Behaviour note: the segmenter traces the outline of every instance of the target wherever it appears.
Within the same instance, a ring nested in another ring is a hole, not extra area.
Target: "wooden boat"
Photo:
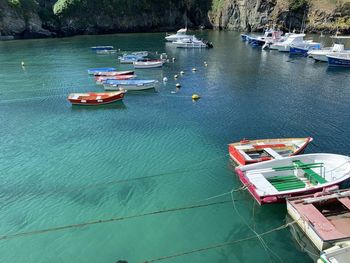
[[[121,90],[123,91],[109,92],[105,92],[91,93],[93,92],[85,93],[73,93],[68,96],[68,100],[74,105],[100,105],[112,103],[123,99],[126,92],[125,90]]]
[[[158,59],[156,60],[140,60],[133,62],[134,68],[153,68],[162,67],[165,62],[166,61]]]
[[[133,90],[133,91],[150,89],[155,88],[158,81],[154,80],[108,80],[103,84],[105,90]]]
[[[322,251],[331,247],[339,242],[350,241],[350,190],[342,190],[344,191],[326,192],[320,192],[313,194],[287,199],[287,209],[288,213],[297,223],[300,228],[318,250]]]
[[[269,160],[274,159],[281,159],[279,158],[295,155],[302,153],[308,144],[313,140],[310,136],[306,138],[293,138],[271,139],[249,140],[243,140],[239,142],[229,144],[228,147],[230,156],[234,162],[240,165],[245,165]]]
[[[116,68],[111,67],[109,68],[91,68],[87,70],[90,75],[94,74],[98,72],[107,72],[116,71]]]
[[[107,80],[111,79],[112,80],[126,80],[131,79],[136,77],[136,75],[117,75],[115,76],[96,76],[95,78],[96,84],[100,85],[101,84]]]
[[[332,247],[321,252],[320,258],[318,259],[317,263],[348,263],[350,258],[350,241],[346,241],[342,242],[338,242]]]
[[[134,73],[134,71],[96,71],[94,74],[95,78],[97,76],[109,76],[126,75],[133,75]]]
[[[340,53],[332,55],[327,55],[328,61],[328,66],[346,67],[350,67],[350,53]]]
[[[236,172],[242,182],[248,189],[251,194],[260,205],[270,203],[284,202],[286,198],[322,191],[333,187],[337,187],[350,178],[350,157],[334,154],[318,154],[308,154],[283,158],[244,166],[240,166],[236,168]]]

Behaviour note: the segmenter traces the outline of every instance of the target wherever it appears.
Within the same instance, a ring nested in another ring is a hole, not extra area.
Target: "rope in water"
[[[257,238],[257,235],[253,235],[255,236],[251,236],[236,240],[234,240],[222,243],[216,244],[209,246],[191,250],[178,253],[166,256],[164,256],[148,260],[143,261],[143,263],[148,263],[166,260],[169,259],[191,254],[206,251],[223,247],[236,244],[242,242],[250,240]],[[263,236],[267,235],[274,232],[282,230],[297,222],[295,221],[288,223],[275,228],[265,232],[259,234],[260,237]]]
[[[206,207],[217,205],[222,205],[227,204],[231,202],[231,200],[226,201],[222,201],[211,203],[195,205],[191,205],[182,207],[172,208],[161,210],[140,214],[127,216],[123,217],[114,217],[106,219],[100,219],[81,223],[62,226],[30,231],[26,232],[14,233],[16,234],[2,235],[0,236],[0,240],[4,240],[22,237],[27,236],[31,236],[35,235],[64,230],[68,229],[79,228],[92,225],[102,224],[136,218],[153,215],[166,213],[178,211],[187,210]]]

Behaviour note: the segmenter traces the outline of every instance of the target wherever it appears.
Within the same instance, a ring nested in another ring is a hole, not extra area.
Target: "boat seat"
[[[242,150],[238,150],[241,155],[247,160],[253,160],[250,156],[243,151]]]
[[[271,148],[264,148],[262,149],[273,157],[273,158],[278,159],[282,159],[283,157],[274,150]]]
[[[322,177],[310,168],[307,168],[307,165],[305,168],[301,168],[303,171],[307,176],[307,177],[313,185],[322,184],[327,183],[327,181]],[[296,160],[292,162],[298,166],[296,167],[300,166],[305,165],[304,163],[299,160]]]

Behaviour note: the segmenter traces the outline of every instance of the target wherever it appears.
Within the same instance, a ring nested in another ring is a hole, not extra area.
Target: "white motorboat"
[[[186,35],[187,29],[188,28],[182,28],[178,30],[176,34],[167,35],[165,38],[167,41],[172,42],[177,41],[182,39],[190,37],[188,36],[190,35]]]
[[[206,43],[201,40],[198,39],[194,36],[190,36],[190,37],[180,40],[173,42],[174,46],[175,46],[178,48],[209,48],[213,47],[212,43],[206,42]]]
[[[270,46],[270,49],[275,49],[281,52],[288,52],[290,51],[290,47],[291,45],[302,44],[304,40],[305,34],[292,34],[288,36],[285,41],[275,43]]]
[[[342,53],[350,53],[350,50],[345,50],[345,47],[343,43],[334,43],[332,47],[327,47],[320,50],[313,50],[308,52],[309,57],[311,57],[316,60],[319,61],[328,62],[328,60],[327,56],[330,55],[330,56],[335,55]],[[340,42],[343,40],[345,40],[350,39],[350,37],[348,36],[333,36],[334,42]]]
[[[133,62],[134,68],[143,68],[141,69],[148,68],[155,68],[162,67],[165,62],[166,61],[161,59],[158,59],[154,60],[140,60]]]

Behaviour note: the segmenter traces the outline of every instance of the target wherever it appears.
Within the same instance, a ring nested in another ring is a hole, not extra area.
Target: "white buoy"
[[[207,63],[204,64],[206,68],[208,65]]]
[[[22,68],[25,64],[24,61],[21,62]]]
[[[178,75],[174,75],[174,78],[177,79],[178,77]]]
[[[196,68],[192,68],[193,73],[194,72],[198,70]]]
[[[182,75],[186,72],[183,71],[181,71],[180,74]]]
[[[169,59],[165,60],[168,62],[166,63],[169,63]]]
[[[167,76],[166,78],[165,76],[163,79],[163,82],[167,82],[168,80]]]
[[[180,88],[181,86],[180,82],[179,84],[178,82],[176,85],[177,88]]]
[[[204,60],[204,64],[207,64],[206,60],[205,62]]]
[[[172,59],[173,63],[176,59],[174,56]]]

